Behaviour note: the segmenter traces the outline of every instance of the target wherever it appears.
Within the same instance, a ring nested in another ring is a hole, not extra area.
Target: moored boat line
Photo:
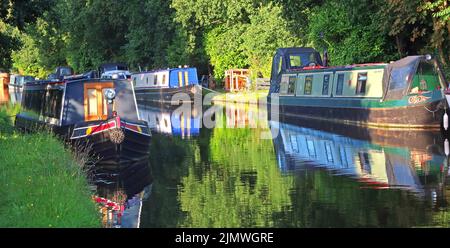
[[[202,88],[199,84],[199,82],[196,68],[186,67],[183,68],[173,68],[136,73],[131,76],[136,93],[136,97],[138,101],[149,102],[164,102],[171,103],[173,102],[177,103],[181,101],[186,102],[193,102],[196,95],[201,96]]]
[[[289,114],[329,121],[368,126],[402,128],[441,128],[442,118],[448,106],[445,98],[444,89],[448,88],[448,84],[436,59],[429,56],[410,56],[388,64],[380,63],[333,67],[324,67],[318,52],[310,48],[285,48],[278,49],[273,61],[271,84],[268,101],[277,104],[273,99],[272,94],[279,94],[278,102],[281,114]]]

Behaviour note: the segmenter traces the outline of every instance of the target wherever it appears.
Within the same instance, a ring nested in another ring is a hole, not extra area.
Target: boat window
[[[286,93],[290,94],[294,94],[295,90],[295,86],[297,77],[295,76],[290,76],[289,79],[288,92]]]
[[[338,74],[336,89],[336,95],[342,95],[343,93],[343,88],[344,78],[344,74]]]
[[[158,75],[156,74],[154,74],[153,83],[154,85],[158,85],[157,84]]]
[[[112,88],[103,88],[102,90],[103,106],[103,110],[102,115],[107,116],[108,114],[108,101],[105,96],[106,96],[105,92],[108,90],[115,90]]]
[[[299,55],[291,55],[289,56],[290,60],[289,58],[290,64],[290,68],[297,68],[302,66],[301,56]]]
[[[358,153],[361,170],[365,173],[371,174],[372,173],[370,160],[369,158],[369,154],[366,152],[360,152]]]
[[[425,91],[431,91],[436,89],[441,86],[440,85],[440,81],[438,75],[438,73],[434,64],[428,61],[421,61],[419,64],[418,68],[411,84],[411,93],[417,93],[418,90]]]
[[[316,156],[316,152],[313,140],[311,140],[307,139],[306,142],[307,143],[307,147],[310,158],[315,158]]]
[[[112,89],[114,84],[111,81],[106,83],[86,83],[84,86],[84,90],[85,98],[84,102],[85,110],[85,121],[100,120],[106,120],[108,117],[108,103],[104,94],[107,89]]]
[[[273,58],[272,64],[271,79],[272,80],[276,80],[277,78],[277,77],[281,71],[281,65],[280,61],[281,59],[280,55],[275,55]]]
[[[21,76],[20,76],[16,78],[16,81],[18,85],[23,85],[24,83],[24,78]]]
[[[325,150],[327,158],[327,161],[330,162],[334,162],[332,150],[331,145],[329,142],[325,142]]]
[[[329,89],[329,85],[330,75],[328,74],[329,75],[324,75],[323,80],[322,96],[323,95],[328,95]]]
[[[282,60],[280,55],[278,58],[278,67],[277,74],[280,74],[282,70]]]
[[[312,52],[310,53],[293,54],[289,55],[289,68],[292,69],[296,69],[301,68],[305,66],[319,65],[321,63],[318,63],[315,53]]]
[[[166,74],[163,74],[162,84],[165,85],[166,83]]]
[[[29,111],[33,112],[40,115],[43,101],[43,98],[45,94],[45,90],[31,90],[25,92],[23,98],[24,96],[24,108]]]
[[[305,77],[304,94],[305,95],[311,95],[312,91],[313,76],[311,75],[309,75]]]
[[[71,76],[73,74],[71,69],[69,68],[63,67],[61,68],[60,69],[60,76]]]
[[[341,146],[340,145],[339,150],[341,161],[341,163],[344,168],[348,168],[349,166],[349,161],[347,159],[347,153],[345,149],[345,147]]]
[[[189,81],[188,71],[185,71],[184,74],[184,78],[185,76],[184,80],[186,87],[188,85]]]
[[[413,69],[412,63],[408,65],[403,67],[401,67],[392,69],[390,77],[389,86],[389,90],[392,90],[403,89],[407,87],[410,80]]]
[[[357,78],[356,95],[364,95],[366,92],[367,76],[367,72],[363,73],[358,73]]]
[[[97,115],[98,107],[97,94],[97,90],[95,89],[89,89],[87,90],[88,102],[88,107],[87,105],[88,111],[88,115],[92,116]]]
[[[293,152],[298,153],[299,151],[298,143],[296,137],[297,136],[291,135],[290,138],[291,143],[291,147],[293,151]]]
[[[289,83],[288,79],[289,80],[287,76],[283,76],[281,79],[280,86],[280,94],[287,94],[288,92],[289,87]]]
[[[58,119],[60,118],[62,102],[63,94],[63,90],[55,89],[51,89],[46,92],[44,104],[44,116]]]
[[[135,76],[133,79],[133,86],[136,86],[137,82],[137,78]]]

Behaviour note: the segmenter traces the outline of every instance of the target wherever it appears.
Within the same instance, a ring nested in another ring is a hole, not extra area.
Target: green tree
[[[424,1],[423,5],[418,9],[427,14],[431,14],[432,18],[432,23],[433,33],[430,40],[434,48],[437,49],[442,61],[447,66],[450,62],[450,2],[446,0],[437,0],[435,1]]]
[[[63,0],[58,9],[63,12],[61,22],[63,29],[67,34],[67,51],[66,58],[69,63],[75,70],[80,72],[97,68],[98,64],[115,61],[115,62],[125,60],[124,51],[124,47],[126,43],[126,34],[128,29],[127,18],[124,11],[127,7],[128,1],[123,0],[119,1],[107,0],[86,0],[82,1],[68,0]]]
[[[316,48],[327,47],[331,60],[331,64],[335,65],[381,61],[390,58],[390,54],[389,46],[386,42],[386,33],[379,31],[379,21],[376,14],[382,6],[380,1],[371,1],[367,0],[363,1],[350,0],[342,1],[331,0],[326,2],[324,5],[314,8],[309,21],[310,24],[309,39],[312,45]]]
[[[40,78],[46,78],[49,72],[44,69],[40,60],[40,53],[38,48],[36,45],[35,41],[31,36],[26,34],[22,34],[22,40],[21,38],[22,45],[22,49],[12,52],[12,60],[14,61],[13,66],[14,70],[20,74],[31,75]]]
[[[32,23],[47,9],[53,4],[53,0],[32,1],[33,0],[18,1],[0,0],[0,69],[9,70],[13,63],[11,57],[12,51],[19,49],[21,44],[18,32],[13,28],[17,28],[22,31],[28,23]]]
[[[168,62],[167,49],[175,35],[175,26],[173,22],[174,10],[169,7],[171,1],[159,0],[149,0],[145,1],[129,1],[126,10],[126,15],[129,16],[128,29],[126,36],[125,54],[127,62],[135,68],[139,66],[142,68],[147,67],[153,68],[168,67]],[[180,47],[187,47],[181,43]]]
[[[20,45],[20,41],[19,38],[13,33],[17,33],[11,25],[5,23],[0,20],[0,48],[1,46],[0,53],[0,70],[8,71],[12,64],[11,54],[12,50],[17,49],[18,49]]]
[[[14,69],[20,73],[23,73],[41,78],[45,78],[58,66],[67,64],[66,57],[66,34],[62,31],[59,13],[57,8],[52,8],[42,14],[42,16],[37,19],[35,23],[27,25],[24,31],[20,34],[22,44],[22,48],[13,51],[12,57],[14,62]]]
[[[246,56],[243,46],[244,40],[243,34],[245,33],[248,25],[234,25],[230,27],[224,25],[214,28],[205,35],[206,52],[210,59],[210,63],[214,66],[214,75],[216,79],[221,80],[224,78],[226,70],[233,68],[243,68],[248,67],[248,56]]]
[[[282,9],[279,5],[269,4],[258,8],[257,12],[250,16],[250,22],[243,37],[244,41],[243,43],[244,53],[248,58],[247,62],[252,70],[255,72],[261,72],[266,77],[270,77],[272,58],[277,48],[282,47],[288,47],[300,45],[303,41],[291,33],[288,27],[288,23],[282,16]]]

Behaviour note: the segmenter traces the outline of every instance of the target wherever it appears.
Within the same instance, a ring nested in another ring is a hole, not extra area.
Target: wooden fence
[[[270,87],[270,79],[268,78],[257,78],[256,81],[256,89],[259,90],[268,90]]]

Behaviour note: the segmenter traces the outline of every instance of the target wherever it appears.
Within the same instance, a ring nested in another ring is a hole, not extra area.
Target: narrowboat
[[[268,97],[269,104],[279,105],[280,115],[293,115],[313,119],[373,127],[392,128],[408,128],[427,129],[432,128],[439,129],[442,125],[443,117],[448,105],[445,99],[444,91],[448,86],[437,60],[429,55],[423,56],[409,56],[394,62],[388,63],[357,64],[347,66],[325,67],[318,52],[311,48],[279,48],[272,61],[271,84]]]
[[[135,87],[136,97],[139,102],[154,102],[161,103],[159,102],[169,103],[194,102],[195,97],[199,96],[201,101],[202,89],[199,82],[196,68],[191,68],[186,67],[182,68],[176,68],[146,72],[141,72],[133,74],[131,78]]]
[[[34,77],[30,76],[18,75],[14,74],[10,76],[10,80],[8,86],[8,90],[9,94],[10,102],[14,104],[16,103],[20,104],[22,100],[23,88],[23,87],[25,83],[34,81],[35,79]]]
[[[50,129],[56,134],[69,141],[78,148],[89,148],[90,153],[102,164],[111,166],[136,164],[148,159],[151,134],[147,122],[139,119],[139,114],[132,84],[127,80],[84,79],[76,78],[74,80],[52,81],[36,81],[25,84],[22,105],[22,111],[16,116],[15,125],[18,129],[32,131],[38,128]]]

